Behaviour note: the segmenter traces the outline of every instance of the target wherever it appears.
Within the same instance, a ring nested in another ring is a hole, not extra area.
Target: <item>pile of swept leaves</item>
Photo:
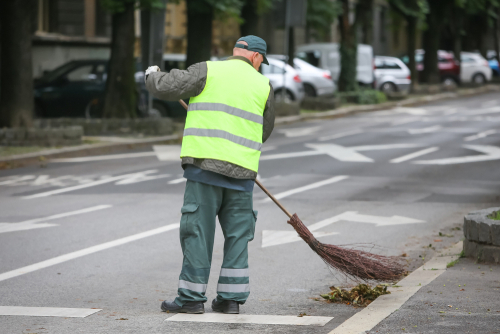
[[[368,306],[371,302],[381,295],[390,294],[387,290],[387,286],[378,285],[373,288],[369,285],[365,284],[360,284],[355,287],[350,290],[350,291],[332,286],[330,288],[330,293],[320,295],[329,302],[338,303],[362,307]]]

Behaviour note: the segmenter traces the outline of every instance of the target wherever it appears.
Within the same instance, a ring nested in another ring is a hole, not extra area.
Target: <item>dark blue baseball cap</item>
[[[266,59],[267,46],[266,42],[261,38],[253,35],[250,35],[239,38],[235,45],[235,48],[241,48],[260,53],[263,57],[263,63],[267,65],[269,65],[267,58]],[[240,43],[237,43],[241,41],[244,41],[249,45],[245,45]]]

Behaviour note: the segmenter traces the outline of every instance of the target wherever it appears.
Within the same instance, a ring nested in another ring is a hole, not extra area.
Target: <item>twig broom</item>
[[[295,230],[298,234],[323,261],[330,267],[339,271],[349,277],[365,280],[392,281],[402,276],[405,272],[404,268],[395,258],[375,254],[366,251],[327,244],[322,243],[317,240],[296,214],[291,214],[256,178],[255,182],[288,217],[290,220],[287,221]],[[187,111],[188,106],[182,99],[179,101]]]

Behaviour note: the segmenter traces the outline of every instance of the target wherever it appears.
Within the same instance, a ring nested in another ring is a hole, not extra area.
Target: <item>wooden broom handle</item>
[[[291,220],[292,216],[276,198],[256,179],[255,178],[255,183],[261,188],[278,207],[279,207]],[[188,107],[187,104],[181,99],[180,98],[179,102],[187,111]]]

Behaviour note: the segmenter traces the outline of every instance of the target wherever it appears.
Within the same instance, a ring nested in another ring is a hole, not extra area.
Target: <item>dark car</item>
[[[99,111],[103,101],[108,67],[108,60],[79,60],[69,62],[45,74],[42,78],[35,80],[35,109],[37,117],[51,118],[58,117],[83,117],[87,118],[100,117]],[[178,102],[153,99],[153,114],[169,117],[185,117],[186,112]],[[151,116],[147,108],[148,95],[143,82],[143,72],[137,71],[136,75],[137,99],[137,115],[143,117]]]
[[[440,81],[445,84],[449,84],[453,83],[458,84],[460,83],[460,65],[459,61],[455,59],[453,53],[441,50],[438,50],[438,70],[439,68]],[[416,66],[419,73],[419,80],[421,80],[422,74],[424,67],[423,63],[425,52],[424,50],[416,50],[415,54]],[[407,65],[409,64],[409,59],[407,55],[401,58],[403,62]]]

